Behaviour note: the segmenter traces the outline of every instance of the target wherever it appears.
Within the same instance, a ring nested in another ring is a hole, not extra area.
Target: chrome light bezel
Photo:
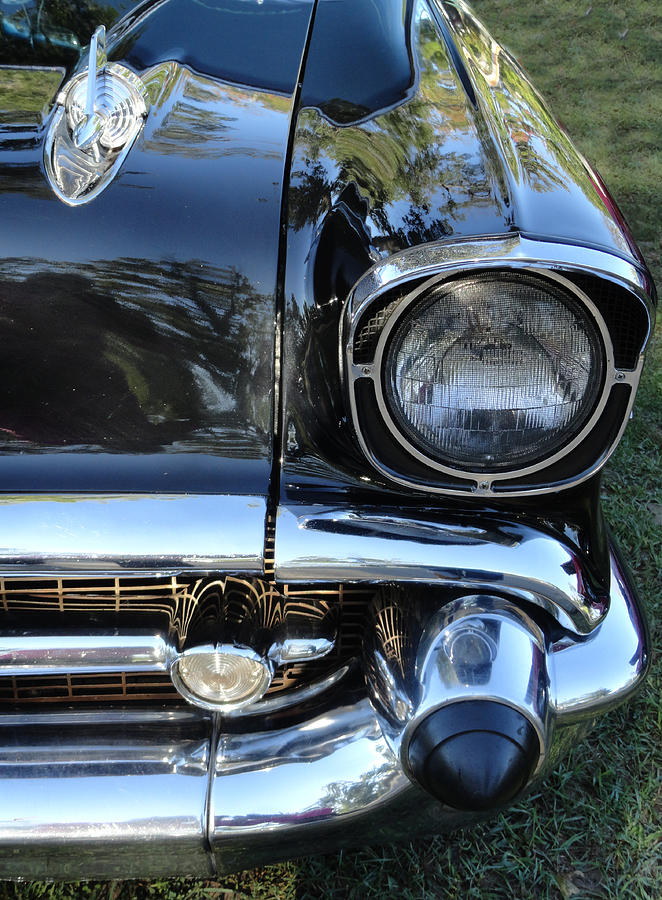
[[[644,274],[631,263],[603,251],[528,239],[517,234],[504,238],[489,237],[427,244],[403,251],[377,263],[359,280],[350,293],[345,304],[340,336],[341,367],[351,416],[360,447],[372,466],[391,482],[427,492],[452,495],[523,496],[545,493],[580,483],[600,469],[618,444],[630,414],[643,363],[643,352],[652,328],[652,304]],[[595,324],[604,350],[604,380],[594,410],[580,431],[565,445],[548,457],[518,468],[487,472],[446,465],[427,455],[409,441],[391,417],[384,395],[382,383],[384,356],[390,334],[413,304],[433,287],[451,278],[496,269],[512,272],[520,271],[554,281],[574,296]],[[572,273],[596,275],[614,282],[636,296],[646,309],[648,329],[635,369],[616,368],[612,340],[606,323],[597,306],[571,279]],[[556,463],[565,459],[582,443],[601,420],[615,385],[628,385],[630,393],[622,423],[614,439],[597,453],[593,462],[560,482],[556,479],[534,478]],[[453,483],[434,484],[392,469],[381,460],[367,439],[357,402],[356,385],[364,379],[372,385],[377,407],[376,411],[391,438],[418,466],[423,465],[433,479],[452,479]],[[412,281],[415,286],[401,298],[381,330],[372,362],[354,363],[354,345],[357,328],[370,308],[377,305],[384,294],[394,288],[404,290]],[[532,478],[534,483],[512,484],[519,478]]]
[[[604,356],[604,375],[592,412],[582,428],[565,444],[553,454],[528,464],[493,470],[465,468],[442,463],[420,449],[408,439],[393,417],[384,389],[384,382],[387,351],[391,336],[410,310],[434,288],[450,280],[453,276],[449,273],[429,279],[405,296],[389,318],[380,335],[370,377],[375,390],[379,411],[393,437],[416,459],[439,472],[468,479],[478,479],[482,482],[489,481],[509,480],[535,472],[556,462],[575,449],[594,427],[605,408],[615,372],[613,346],[605,324],[596,307],[586,295],[565,278],[555,273],[549,273],[530,268],[526,274],[534,274],[558,284],[574,296],[589,313],[588,317],[596,327]],[[470,273],[462,272],[465,276],[470,277]]]

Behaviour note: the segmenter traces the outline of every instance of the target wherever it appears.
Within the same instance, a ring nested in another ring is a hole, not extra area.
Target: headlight
[[[449,467],[465,471],[484,472],[520,469],[552,455],[581,431],[595,407],[603,384],[605,365],[604,350],[596,323],[588,312],[570,292],[552,282],[527,275],[499,272],[478,274],[443,283],[411,305],[384,331],[382,376],[384,397],[389,416],[406,441],[420,452]]]

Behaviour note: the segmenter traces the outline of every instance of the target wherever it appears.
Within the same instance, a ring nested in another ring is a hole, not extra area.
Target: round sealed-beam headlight
[[[564,285],[526,274],[489,271],[440,284],[411,303],[383,335],[383,390],[387,411],[407,445],[452,469],[477,473],[521,469],[553,455],[582,431],[597,404],[604,378],[605,362],[599,327],[587,308]]]
[[[242,708],[260,699],[271,684],[273,673],[273,664],[249,648],[232,645],[208,646],[189,649],[176,659],[171,669],[171,678],[179,693],[196,706],[223,711]]]

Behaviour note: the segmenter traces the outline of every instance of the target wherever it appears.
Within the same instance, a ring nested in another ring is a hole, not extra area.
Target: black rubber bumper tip
[[[460,701],[431,713],[416,729],[409,744],[409,762],[412,773],[419,783],[442,802],[459,810],[468,811],[486,810],[508,803],[527,785],[539,759],[540,745],[536,731],[526,717],[517,711],[497,701]]]

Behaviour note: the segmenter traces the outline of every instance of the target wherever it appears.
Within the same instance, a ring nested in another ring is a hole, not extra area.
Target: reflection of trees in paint
[[[65,74],[69,74],[78,62],[94,31],[101,23],[109,27],[122,14],[136,4],[136,0],[116,0],[108,4],[89,2],[85,0],[26,0],[18,4],[0,3],[0,65],[10,67],[0,70],[0,124],[32,124],[40,122],[45,111],[50,105]],[[34,67],[28,70],[19,68],[25,66]]]
[[[62,80],[62,72],[53,68],[5,68],[0,71],[0,127],[4,124],[26,125],[39,123],[53,100]]]
[[[48,444],[54,446],[93,445],[98,449],[148,451],[189,442],[185,449],[223,449],[224,435],[229,443],[263,445],[271,428],[273,313],[271,298],[256,292],[245,277],[231,267],[216,270],[196,260],[184,263],[124,259],[88,264],[84,278],[43,260],[9,260],[0,283],[0,327],[14,350],[0,359],[0,421],[5,447]]]
[[[88,44],[90,36],[99,25],[104,24],[108,27],[125,11],[135,5],[134,0],[116,0],[108,5],[84,0],[27,0],[17,6],[0,4],[0,63],[12,65],[41,65],[60,66],[70,69],[78,60],[82,49]]]
[[[274,94],[222,83],[215,79],[198,75],[172,62],[155,67],[143,76],[153,100],[150,116],[158,122],[144,142],[144,150],[165,155],[192,158],[208,158],[240,154],[242,158],[271,158],[277,160],[282,157],[281,115],[289,113],[290,98]],[[257,121],[256,131],[249,139],[242,133],[242,113],[247,109],[251,119]],[[278,118],[276,127],[271,127],[269,116],[275,114]]]
[[[492,204],[489,180],[472,118],[468,115],[466,98],[449,66],[447,55],[430,20],[424,16],[416,23],[419,83],[414,96],[395,107],[349,127],[337,126],[316,111],[304,110],[299,117],[295,143],[296,152],[290,196],[291,223],[296,229],[318,218],[322,209],[332,207],[338,193],[348,184],[353,184],[369,206],[367,217],[372,232],[399,245],[437,239],[454,232],[456,223],[465,219],[468,210]]]
[[[479,22],[449,4],[445,8],[447,13],[452,12],[453,25],[473,62],[477,86],[483,101],[492,114],[491,122],[498,131],[502,150],[507,156],[511,170],[530,189],[540,193],[556,190],[568,190],[573,183],[581,187],[584,194],[593,205],[602,207],[603,203],[593,184],[582,159],[576,152],[541,96],[520,70],[516,62],[492,39]]]

